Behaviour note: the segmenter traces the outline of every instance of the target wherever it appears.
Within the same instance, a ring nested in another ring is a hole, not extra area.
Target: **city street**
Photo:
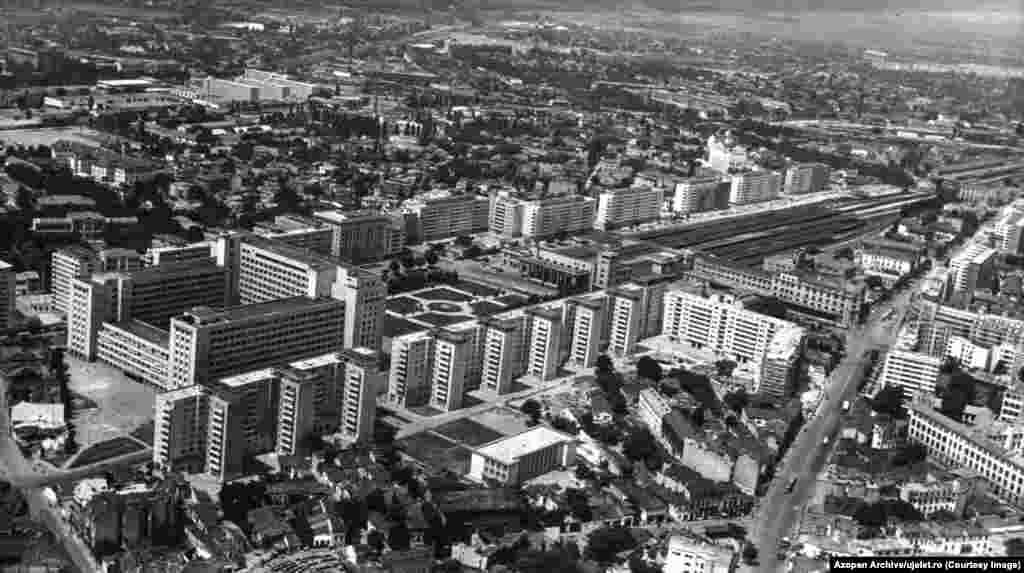
[[[872,349],[884,350],[895,343],[900,323],[915,290],[909,286],[891,300],[880,305],[864,326],[849,330],[847,341],[846,357],[831,374],[826,396],[819,405],[815,416],[808,421],[790,449],[759,509],[752,536],[759,551],[760,567],[762,571],[774,573],[782,567],[776,556],[779,541],[790,533],[796,524],[807,501],[812,497],[816,477],[824,467],[834,442],[833,438],[838,429],[843,401],[855,399],[858,383],[866,374],[871,362],[864,355]],[[897,318],[888,320],[881,319],[892,309],[896,309]],[[786,493],[787,486],[795,477],[797,481],[793,492]]]

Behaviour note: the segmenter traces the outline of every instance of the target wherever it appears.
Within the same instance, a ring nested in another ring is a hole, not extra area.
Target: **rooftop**
[[[239,374],[219,379],[220,383],[228,387],[235,388],[241,387],[250,384],[274,378],[276,376],[275,369],[269,368]]]
[[[300,296],[295,297],[227,308],[219,310],[208,307],[196,307],[178,316],[174,320],[182,320],[196,324],[210,324],[221,322],[237,321],[260,318],[269,318],[275,315],[289,314],[306,310],[331,306],[338,307],[344,304],[340,301],[328,298],[312,298]]]
[[[323,355],[318,356],[290,363],[289,366],[299,370],[310,370],[333,364],[337,364],[341,362],[340,356],[336,353],[328,353]]]
[[[126,332],[153,344],[164,346],[169,345],[169,332],[161,329],[142,321],[136,320],[130,320],[113,323],[107,323],[112,327]]]
[[[524,456],[542,449],[563,443],[573,441],[572,437],[544,426],[537,426],[518,434],[496,440],[481,447],[475,451],[479,454],[509,464]]]

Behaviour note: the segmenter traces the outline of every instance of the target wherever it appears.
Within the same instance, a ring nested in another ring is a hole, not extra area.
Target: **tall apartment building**
[[[404,222],[402,232],[396,235],[392,218],[379,212],[366,210],[349,212],[331,211],[318,211],[313,215],[332,229],[332,240],[331,255],[353,264],[359,264],[380,260],[399,251],[405,246],[395,237],[404,237]]]
[[[725,209],[729,208],[729,198],[732,184],[717,176],[688,178],[676,183],[673,196],[672,207],[673,212],[683,214],[698,213]]]
[[[665,296],[665,310],[663,322],[663,334],[696,347],[726,355],[741,363],[763,360],[774,336],[784,330],[787,337],[802,336],[802,329],[789,322],[745,309],[740,301],[729,295],[714,295],[707,297],[678,289],[667,292]]]
[[[227,299],[227,276],[224,270],[210,261],[170,263],[131,271],[94,273],[90,278],[73,279],[67,314],[69,351],[85,360],[93,360],[96,356],[98,338],[104,322],[122,323],[136,321],[164,330],[168,328],[171,317],[196,306],[224,307]]]
[[[798,364],[804,333],[801,328],[794,326],[779,329],[772,337],[768,345],[761,365],[760,378],[757,389],[757,393],[783,402],[792,396],[797,382],[796,377],[799,371]]]
[[[646,312],[642,306],[644,295],[643,288],[630,284],[609,290],[609,304],[611,317],[608,352],[616,356],[624,356],[634,353],[637,342],[641,339],[642,331],[642,321]]]
[[[531,199],[524,199],[503,191],[492,197],[489,221],[490,231],[509,237],[523,236],[533,238],[547,237],[560,233],[576,233],[593,228],[596,205],[595,199],[578,195],[565,195]]]
[[[430,400],[433,368],[433,336],[427,332],[419,332],[392,339],[391,363],[388,378],[388,394],[387,399],[391,403],[406,407],[426,405]]]
[[[353,348],[344,350],[341,355],[344,363],[343,394],[343,403],[340,422],[340,431],[344,437],[359,442],[369,441],[373,434],[376,406],[376,398],[380,388],[385,384],[384,377],[378,366],[378,354],[369,348]]]
[[[993,247],[1001,252],[1019,254],[1024,251],[1024,244],[1021,239],[1024,235],[1024,204],[1018,201],[1004,208],[999,218],[993,225],[989,233],[989,238]]]
[[[387,285],[379,275],[369,270],[347,265],[338,265],[336,269],[335,279],[330,296],[345,303],[344,347],[348,348],[366,347],[376,351],[380,350],[387,293]]]
[[[447,191],[434,191],[405,201],[402,205],[402,211],[405,215],[408,243],[430,242],[487,231],[490,206],[490,202],[488,198],[469,193],[465,194],[452,194]]]
[[[561,362],[560,350],[563,331],[562,312],[556,309],[547,309],[538,307],[526,310],[529,322],[529,335],[526,365],[526,374],[544,381],[556,378]]]
[[[210,389],[205,471],[220,481],[226,481],[245,474],[245,458],[273,451],[276,441],[280,375],[274,368],[268,368],[219,379]]]
[[[995,266],[996,250],[983,245],[975,243],[970,245],[956,257],[950,261],[948,277],[949,283],[947,291],[950,296],[957,294],[967,297],[967,302],[973,300],[974,290],[991,288],[996,280]]]
[[[987,491],[1017,506],[1024,501],[1024,461],[1019,454],[1010,452],[981,433],[936,411],[928,403],[913,401],[908,408],[910,421],[908,427],[908,439],[921,444],[927,449],[929,457],[949,467],[961,468],[975,473],[987,482]]]
[[[767,171],[751,171],[731,175],[730,205],[742,205],[772,200],[779,196],[781,185],[781,179],[778,173]]]
[[[659,186],[650,186],[644,185],[603,190],[598,197],[598,204],[594,224],[597,229],[609,229],[655,221],[659,219],[664,199],[664,189]]]
[[[472,337],[469,333],[455,331],[443,328],[434,331],[431,384],[430,405],[444,411],[452,411],[461,407],[466,387],[467,372],[473,354]]]
[[[208,390],[202,386],[195,385],[157,394],[155,401],[153,462],[156,467],[172,471],[182,471],[188,473],[198,473],[204,471],[207,448],[207,431],[209,416]]]
[[[94,273],[112,271],[130,271],[140,269],[142,261],[138,253],[127,249],[113,248],[96,251],[89,247],[75,245],[53,252],[51,259],[51,290],[53,294],[54,306],[58,312],[67,313],[72,280],[78,278],[88,278]]]
[[[523,317],[505,318],[492,317],[481,320],[481,324],[485,330],[481,379],[481,389],[494,394],[505,394],[511,390],[513,381],[523,373],[526,365],[524,359],[524,350],[526,350],[527,324]]]
[[[293,360],[335,352],[342,348],[343,302],[326,298],[314,299],[299,297],[219,310],[198,307],[172,319],[170,327],[170,357],[168,385],[175,388],[196,384]]]
[[[137,320],[129,320],[120,322],[103,322],[96,336],[95,349],[97,360],[104,362],[159,388],[168,388],[168,366],[170,362],[169,335],[167,331]]]
[[[782,193],[786,195],[798,195],[821,192],[829,179],[830,169],[827,165],[820,163],[798,163],[788,167],[785,171]]]
[[[942,360],[937,357],[915,352],[900,350],[893,350],[887,353],[881,376],[880,383],[885,387],[893,387],[900,388],[905,394],[910,395],[920,392],[930,396],[934,395]]]
[[[16,274],[12,265],[0,260],[0,331],[13,327],[14,323],[16,279]]]
[[[565,306],[572,330],[569,354],[569,360],[573,365],[583,368],[594,367],[600,354],[601,343],[604,338],[604,334],[606,319],[606,305],[603,299],[591,297],[575,297],[567,300]]]
[[[307,251],[279,242],[248,236],[239,243],[237,266],[239,303],[245,305],[298,296],[315,297],[329,294],[336,275],[336,266],[326,259]],[[227,242],[223,238],[220,243],[221,248]]]

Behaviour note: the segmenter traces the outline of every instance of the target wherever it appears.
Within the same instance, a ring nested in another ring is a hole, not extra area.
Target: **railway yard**
[[[847,241],[877,230],[897,220],[902,210],[932,199],[933,194],[922,192],[910,192],[869,198],[849,197],[832,201],[734,217],[670,228],[626,234],[630,238],[647,240],[666,247],[700,250],[745,266],[757,266],[767,257],[800,247],[813,246],[823,247]]]

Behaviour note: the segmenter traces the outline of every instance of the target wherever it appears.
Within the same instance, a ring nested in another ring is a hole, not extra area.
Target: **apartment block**
[[[434,331],[431,383],[430,405],[445,411],[453,411],[461,407],[466,389],[466,381],[471,360],[474,353],[472,346],[474,340],[470,334],[442,328]]]
[[[387,400],[391,403],[406,407],[425,405],[430,401],[433,367],[433,336],[425,331],[393,338],[390,368],[388,378],[388,391]]]
[[[710,177],[697,177],[685,179],[676,183],[672,200],[672,211],[681,214],[689,214],[727,209],[729,205],[729,198],[731,190],[731,183],[717,176]]]
[[[470,193],[462,194],[453,194],[447,191],[435,191],[421,194],[402,203],[401,210],[405,216],[408,243],[413,243],[437,241],[487,231],[491,201],[487,198]]]
[[[604,190],[598,196],[597,208],[594,225],[597,229],[609,229],[655,221],[659,219],[664,199],[664,188],[657,186],[638,186],[634,186]]]
[[[13,266],[3,261],[0,261],[0,331],[13,327],[15,320],[15,306],[16,274]]]
[[[529,322],[529,335],[526,365],[526,374],[544,381],[556,378],[561,362],[560,350],[563,331],[562,312],[556,309],[547,309],[537,307],[526,310]]]
[[[155,401],[153,459],[154,466],[171,471],[180,471],[188,473],[199,473],[205,470],[207,443],[207,430],[209,415],[209,394],[207,389],[201,386],[194,385],[157,394]]]
[[[985,481],[989,492],[1017,506],[1024,501],[1024,461],[1019,454],[1012,454],[971,427],[951,419],[936,411],[928,404],[921,401],[914,401],[908,407],[910,422],[908,428],[908,439],[921,444],[927,449],[929,457],[945,465],[974,472]]]
[[[537,476],[542,475],[559,468],[571,467],[575,462],[576,439],[541,425],[512,436],[505,437],[475,449],[470,460],[469,478],[478,481],[492,480],[503,485],[516,485]]]
[[[492,394],[506,394],[511,390],[513,381],[525,372],[524,352],[526,348],[526,322],[524,317],[502,318],[491,317],[481,320],[481,324],[485,330],[481,377],[481,389]]]
[[[767,171],[752,171],[732,175],[730,179],[731,183],[729,203],[734,206],[773,200],[779,196],[781,185],[781,179],[778,173]]]
[[[158,388],[168,389],[168,368],[170,357],[168,332],[137,320],[129,320],[118,322],[103,322],[96,336],[96,359],[116,367],[124,372]]]
[[[214,260],[214,245],[209,242],[189,243],[191,244],[153,246],[146,251],[143,256],[143,262],[145,266],[157,266],[170,263],[201,262]]]
[[[772,337],[769,343],[761,366],[760,377],[757,393],[780,401],[784,401],[792,396],[795,388],[799,369],[798,362],[803,345],[804,331],[798,327],[792,326],[780,329]]]
[[[727,356],[741,363],[762,360],[766,354],[774,336],[781,331],[786,331],[786,336],[794,336],[800,328],[789,322],[745,309],[740,301],[729,295],[716,294],[707,297],[680,289],[666,292],[663,325],[663,334],[691,345],[696,348],[709,350]]]
[[[238,302],[243,305],[299,296],[314,297],[328,294],[335,279],[336,265],[324,258],[299,248],[277,241],[267,240],[248,234],[237,244],[237,261],[232,265],[238,276]],[[218,248],[226,250],[229,239],[224,237],[219,241]]]
[[[788,167],[785,171],[782,192],[787,196],[821,192],[829,181],[830,167],[821,163],[798,163]]]
[[[372,438],[376,411],[376,398],[380,388],[385,384],[384,375],[379,369],[377,352],[368,348],[353,348],[344,350],[341,355],[344,364],[343,395],[343,405],[341,413],[340,430],[345,438],[359,442],[366,442]]]
[[[601,298],[575,297],[566,300],[566,310],[571,319],[572,328],[570,341],[569,362],[575,366],[582,368],[589,368],[596,365],[597,359],[600,355],[601,343],[604,338],[606,315],[605,301]]]
[[[622,357],[633,353],[642,333],[642,320],[645,315],[645,310],[642,306],[644,295],[643,289],[638,286],[629,284],[609,290],[609,303],[611,317],[608,352],[613,355]]]
[[[880,381],[883,387],[891,386],[901,389],[907,396],[919,392],[929,396],[934,395],[942,360],[937,357],[915,352],[900,350],[891,350],[886,356]]]
[[[332,240],[331,255],[352,264],[359,264],[380,260],[403,249],[404,244],[399,244],[393,229],[393,219],[379,212],[365,210],[348,212],[332,211],[321,211],[314,213],[314,216],[332,229]],[[400,236],[404,238],[404,222]]]
[[[225,481],[246,474],[245,458],[273,451],[276,441],[280,376],[276,369],[268,368],[223,378],[210,386],[209,417],[207,432],[206,472],[219,481]]]
[[[387,285],[378,274],[368,270],[348,265],[338,265],[336,269],[336,277],[331,289],[331,297],[343,301],[345,306],[344,344],[345,348],[369,348],[376,351],[380,349],[387,294]]]
[[[54,252],[51,258],[51,291],[53,295],[55,309],[61,313],[67,313],[72,280],[78,278],[89,278],[93,273],[111,271],[129,271],[141,269],[141,257],[134,251],[116,248],[96,251],[89,247],[74,245]]]
[[[328,298],[313,299],[299,297],[225,309],[197,308],[171,319],[170,344],[169,386],[182,387],[271,366],[284,362],[339,351],[342,346],[344,303]]]
[[[489,218],[489,227],[491,231],[509,237],[523,236],[533,238],[542,238],[561,233],[573,234],[593,228],[596,206],[594,199],[577,195],[563,195],[529,199],[524,199],[504,191],[492,197]]]
[[[962,295],[970,302],[973,298],[974,290],[991,288],[996,280],[995,269],[996,250],[983,245],[975,243],[970,245],[949,263],[948,284],[947,292],[950,297],[957,294]]]
[[[1024,235],[1024,204],[1018,201],[1004,208],[989,232],[989,239],[993,247],[1002,253],[1019,254],[1024,251],[1024,243],[1021,242]]]

